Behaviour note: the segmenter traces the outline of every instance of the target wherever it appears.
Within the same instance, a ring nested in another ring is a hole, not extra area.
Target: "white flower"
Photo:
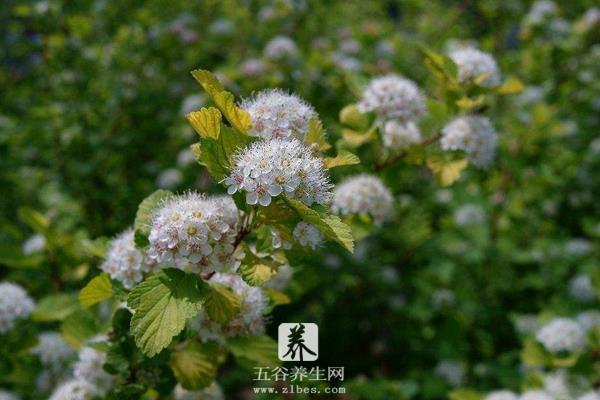
[[[217,383],[213,382],[211,385],[204,389],[196,391],[190,391],[185,389],[178,384],[174,390],[173,396],[174,400],[224,400],[225,398],[222,390]]]
[[[392,149],[397,150],[403,149],[420,142],[421,140],[421,134],[417,125],[411,121],[404,123],[399,122],[395,120],[391,120],[385,123],[383,135],[383,141],[385,146]]]
[[[174,168],[170,168],[161,172],[158,176],[156,180],[156,184],[159,188],[168,189],[172,189],[179,185],[183,180],[183,175],[178,169]]]
[[[290,138],[294,137],[299,140],[303,141],[309,125],[310,119],[318,117],[313,107],[301,98],[295,95],[286,93],[283,90],[275,89],[262,91],[250,99],[243,102],[240,106],[249,113],[253,122],[253,126],[249,132],[250,135],[260,137],[264,139],[281,138]]]
[[[265,47],[264,52],[265,56],[270,59],[275,60],[290,59],[297,55],[298,49],[295,43],[291,38],[284,36],[277,36],[269,41]]]
[[[263,206],[269,205],[274,197],[281,195],[298,200],[309,206],[315,203],[328,206],[331,196],[331,186],[322,159],[314,155],[308,147],[294,138],[288,139],[279,138],[266,141],[257,141],[239,153],[234,158],[234,167],[230,175],[223,182],[228,188],[228,193],[232,194],[239,190],[246,192],[246,202],[252,205],[259,204]]]
[[[585,345],[585,333],[580,325],[572,319],[564,318],[555,318],[541,328],[538,332],[536,336],[537,339],[549,352],[556,353],[563,351],[577,351],[582,349]]]
[[[35,305],[33,301],[22,287],[16,284],[8,282],[2,282],[0,285],[0,334],[4,334],[13,328],[17,319],[23,319],[28,317],[35,307]]]
[[[76,380],[70,380],[56,388],[49,399],[50,400],[89,400],[100,394],[94,385],[93,385],[85,381],[74,379]]]
[[[500,85],[500,74],[495,60],[490,54],[471,47],[463,47],[450,52],[449,56],[457,66],[458,70],[458,77],[460,81],[464,83],[476,82],[481,86],[491,88]]]
[[[235,27],[234,23],[230,20],[225,18],[219,18],[212,23],[209,27],[209,32],[216,36],[226,36],[231,34],[235,31]]]
[[[487,394],[484,400],[518,400],[518,395],[511,391],[507,390],[500,390],[496,391],[493,391]]]
[[[254,58],[250,58],[243,62],[239,67],[240,73],[246,77],[258,77],[262,75],[266,72],[267,68],[265,62],[260,59]]]
[[[485,221],[485,213],[481,206],[474,204],[464,204],[459,207],[454,213],[454,217],[455,223],[459,226],[465,226],[481,224]]]
[[[227,322],[221,325],[211,320],[205,312],[201,311],[196,320],[195,325],[199,333],[200,339],[204,341],[216,340],[219,341],[227,337],[246,335],[256,335],[264,332],[264,328],[263,311],[267,305],[267,301],[261,289],[257,287],[250,286],[244,282],[240,276],[234,273],[229,274],[215,273],[209,281],[224,285],[232,290],[241,300],[241,305],[239,313],[234,316]]]
[[[44,250],[46,244],[46,240],[44,236],[39,234],[35,234],[23,242],[22,247],[22,251],[24,255],[29,255],[40,252]]]
[[[581,18],[579,22],[581,29],[586,30],[592,29],[600,23],[600,7],[590,7],[584,14]]]
[[[106,355],[105,353],[88,346],[83,346],[79,352],[79,356],[78,360],[74,365],[74,375],[77,380],[86,382],[94,386],[99,393],[105,393],[113,387],[116,378],[109,374],[102,368],[104,363],[106,362]]]
[[[208,197],[195,193],[190,193],[183,195],[168,198],[159,209],[153,214],[149,238],[150,244],[147,256],[156,263],[164,263],[172,265],[183,270],[194,272],[210,272],[231,266],[234,249],[233,245],[238,232],[238,211],[232,199],[224,196]]]
[[[432,293],[432,302],[433,306],[437,308],[450,306],[454,304],[456,300],[456,297],[454,293],[451,289],[441,288]]]
[[[600,392],[591,390],[578,397],[577,400],[600,400]]]
[[[332,208],[334,212],[344,216],[353,214],[364,215],[370,215],[376,224],[381,224],[390,218],[393,214],[394,202],[393,195],[377,176],[365,174],[360,174],[349,178],[337,185],[334,191]]]
[[[0,389],[0,400],[19,400],[19,397],[16,395],[10,392]]]
[[[571,255],[579,256],[584,255],[590,252],[592,248],[591,243],[587,240],[583,238],[574,238],[567,242],[565,246],[565,252]]]
[[[180,167],[184,167],[193,164],[196,160],[194,155],[191,149],[187,148],[180,151],[177,156],[177,165]]]
[[[395,75],[386,75],[372,80],[363,93],[362,99],[358,104],[358,110],[364,113],[374,111],[382,121],[386,121],[390,119],[396,119],[401,122],[414,121],[421,117],[426,112],[425,98],[416,84],[411,80]]]
[[[471,162],[478,167],[483,168],[489,166],[494,159],[497,145],[497,134],[490,122],[488,118],[479,116],[461,116],[448,123],[441,131],[442,137],[440,142],[442,149],[449,151],[460,150],[464,151]]]
[[[554,400],[552,396],[546,392],[542,390],[528,390],[522,394],[519,400]]]
[[[272,247],[276,249],[282,248],[283,249],[288,250],[292,248],[292,243],[289,242],[283,239],[280,232],[277,229],[271,228],[272,243]]]
[[[155,266],[155,262],[144,255],[142,251],[136,248],[134,238],[134,231],[130,228],[121,233],[110,242],[105,261],[100,265],[100,269],[109,274],[114,279],[122,283],[128,289],[132,287],[143,279],[143,273],[151,271]]]
[[[316,228],[314,226],[303,221],[300,221],[296,226],[293,231],[294,238],[301,246],[305,247],[309,247],[314,250],[322,244],[323,240],[323,236],[321,232]]]
[[[465,371],[463,366],[459,363],[455,361],[449,360],[441,360],[436,366],[434,372],[437,376],[445,380],[450,386],[455,387],[461,386],[464,380]]]
[[[60,334],[55,332],[44,332],[39,334],[38,339],[38,343],[31,351],[31,353],[37,356],[44,367],[57,372],[64,368],[75,355],[75,351],[65,342]]]
[[[578,274],[572,278],[569,282],[569,293],[572,298],[582,303],[589,303],[594,301],[597,297],[596,291],[593,284],[590,276],[586,274]]]
[[[576,315],[576,321],[580,324],[582,328],[586,333],[595,328],[596,327],[600,327],[600,311],[596,310],[588,310],[580,313]]]
[[[549,0],[539,0],[534,3],[526,16],[524,20],[526,25],[537,25],[545,21],[549,18],[556,15],[558,13],[558,9],[556,5],[553,1]]]
[[[288,264],[280,265],[275,276],[267,282],[265,286],[269,287],[281,292],[284,291],[287,286],[291,280],[293,276],[293,269]]]

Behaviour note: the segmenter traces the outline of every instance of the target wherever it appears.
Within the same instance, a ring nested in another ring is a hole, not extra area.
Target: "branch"
[[[396,163],[406,157],[407,153],[406,152],[402,152],[394,156],[386,159],[380,162],[375,163],[374,167],[375,171],[380,171],[385,168]],[[441,133],[436,133],[419,143],[418,145],[425,147],[434,143],[438,141],[441,137]]]

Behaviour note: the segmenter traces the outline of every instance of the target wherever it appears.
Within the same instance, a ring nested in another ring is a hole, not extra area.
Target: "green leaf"
[[[152,357],[169,345],[173,337],[180,333],[183,329],[187,320],[195,316],[200,308],[203,300],[202,293],[198,286],[198,281],[195,275],[186,273],[180,270],[171,268],[163,270],[151,276],[133,288],[128,297],[128,306],[135,310],[131,325],[131,332],[138,347],[147,356]]]
[[[360,163],[360,159],[354,154],[345,150],[339,150],[337,156],[333,158],[329,157],[325,158],[324,163],[326,168],[330,169],[337,167],[351,165],[355,165]]]
[[[464,96],[459,99],[455,102],[458,107],[464,112],[470,112],[484,105],[485,99],[482,95],[474,99]]]
[[[210,319],[220,324],[226,323],[228,321],[234,316],[240,312],[241,302],[240,297],[227,287],[223,285],[209,281],[207,287],[208,291],[205,299],[204,307]]]
[[[252,127],[252,121],[248,112],[236,106],[233,94],[225,91],[213,95],[213,98],[217,106],[221,112],[227,119],[233,128],[240,133],[247,134],[248,130]]]
[[[192,390],[197,390],[205,388],[214,382],[220,362],[223,357],[222,352],[215,343],[207,343],[203,344],[196,341],[189,341],[183,349],[172,352],[170,358],[169,364],[177,380],[185,389]]]
[[[311,209],[299,201],[285,198],[285,200],[288,205],[297,212],[302,219],[311,224],[321,231],[328,239],[335,241],[351,252],[353,252],[354,246],[354,240],[351,232],[351,228],[340,220],[337,216],[324,213]]]
[[[84,307],[89,307],[112,297],[113,294],[111,282],[108,273],[103,273],[93,278],[80,292],[79,297],[80,304]]]
[[[290,299],[286,294],[269,287],[266,287],[263,289],[269,297],[271,301],[271,302],[274,306],[281,305],[290,304],[291,300]]]
[[[427,107],[427,112],[421,120],[419,124],[421,131],[427,134],[436,132],[440,130],[444,125],[448,118],[448,109],[446,105],[442,102],[436,100],[430,99],[426,99]]]
[[[261,286],[272,278],[277,272],[277,268],[276,263],[268,259],[261,258],[254,254],[248,246],[244,244],[244,258],[238,270],[238,272],[244,280],[247,283],[252,286]]]
[[[38,303],[36,308],[31,315],[31,318],[35,321],[45,322],[48,321],[61,321],[68,317],[71,314],[79,309],[79,304],[77,299],[75,296],[67,294],[60,294],[56,295],[51,295],[44,298]]]
[[[170,191],[164,190],[157,190],[143,200],[139,205],[134,223],[135,235],[135,242],[138,247],[143,247],[148,245],[148,235],[150,234],[152,217],[155,210],[166,199],[173,195]]]
[[[65,319],[62,324],[60,330],[63,337],[68,344],[75,348],[78,348],[98,333],[99,329],[96,322],[93,314],[87,310],[80,310],[75,312]]]
[[[463,170],[468,166],[468,159],[454,160],[448,161],[439,156],[432,155],[427,158],[426,163],[441,186],[448,186],[455,182],[460,176]]]
[[[482,394],[472,389],[468,389],[464,388],[465,389],[455,389],[449,392],[448,397],[451,400],[480,400],[484,397]]]
[[[496,89],[497,93],[505,95],[514,94],[520,93],[524,88],[523,84],[518,78],[511,76],[506,80]]]
[[[362,145],[369,142],[376,138],[376,134],[375,136],[376,129],[371,129],[366,132],[359,132],[354,130],[348,129],[342,129],[342,137],[345,142],[350,146],[354,148],[360,147]]]
[[[218,139],[220,133],[221,119],[221,114],[219,110],[213,107],[203,108],[199,111],[195,111],[187,114],[186,117],[194,129],[201,137],[206,138]]]
[[[191,72],[192,76],[198,81],[206,92],[212,97],[217,93],[224,91],[224,89],[217,78],[209,71],[200,69],[198,69]]]
[[[48,229],[50,225],[50,221],[47,217],[40,213],[30,208],[26,207],[21,207],[17,210],[17,214],[20,220],[27,224],[30,228],[39,233],[43,233]]]
[[[320,151],[325,151],[331,148],[331,145],[327,142],[326,133],[321,122],[318,118],[314,117],[309,120],[308,129],[305,138],[305,143],[310,146],[310,145],[315,144]]]
[[[277,343],[267,335],[258,335],[256,336],[239,336],[228,339],[227,343],[234,356],[242,361],[261,366],[275,366],[280,364],[278,359],[277,350]]]
[[[367,130],[369,123],[369,119],[367,115],[360,112],[356,104],[351,104],[346,106],[340,111],[339,116],[340,122],[354,129],[361,131]]]
[[[535,367],[544,366],[548,364],[550,360],[548,356],[541,345],[531,338],[530,338],[525,341],[522,351],[521,349],[521,361],[527,366],[531,366]]]

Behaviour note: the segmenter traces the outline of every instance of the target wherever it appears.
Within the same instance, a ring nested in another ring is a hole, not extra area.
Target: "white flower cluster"
[[[383,133],[383,142],[386,147],[396,150],[400,150],[415,144],[419,143],[422,139],[420,131],[416,123],[412,121],[405,123],[401,123],[396,120],[390,120],[385,123]]]
[[[317,228],[310,224],[303,221],[301,221],[294,227],[293,234],[294,238],[301,246],[305,247],[309,247],[314,250],[322,244],[323,240],[323,235]]]
[[[575,319],[580,325],[586,334],[588,332],[596,327],[600,327],[600,311],[596,310],[589,310],[581,312],[577,315]]]
[[[588,391],[577,398],[577,400],[600,400],[600,392],[598,391]]]
[[[498,390],[489,393],[486,395],[485,400],[518,400],[518,396],[514,392],[507,390]]]
[[[2,282],[0,285],[0,334],[4,334],[13,328],[16,320],[27,318],[36,306],[33,301],[22,287],[16,284],[8,282]]]
[[[546,21],[550,18],[558,14],[558,9],[555,2],[548,0],[537,0],[532,6],[529,11],[526,15],[524,20],[526,25],[537,25],[542,23]]]
[[[482,207],[476,204],[464,204],[454,211],[454,217],[455,223],[459,226],[464,226],[475,225],[480,224],[484,222],[486,217],[485,212]]]
[[[545,391],[543,390],[528,390],[521,395],[520,400],[554,400],[552,396]]]
[[[589,303],[594,301],[597,297],[596,291],[593,284],[590,276],[586,274],[578,274],[572,278],[569,282],[569,293],[572,298],[582,303]]]
[[[455,387],[461,386],[464,380],[465,376],[465,371],[463,366],[459,363],[455,361],[449,360],[441,360],[436,366],[434,371],[435,375],[445,380],[450,386]]]
[[[44,332],[39,334],[38,339],[38,343],[31,351],[31,353],[37,356],[45,368],[57,372],[64,369],[70,360],[75,356],[75,352],[63,339],[61,335],[55,332]]]
[[[442,130],[441,147],[445,150],[460,150],[464,151],[471,162],[478,167],[485,168],[490,165],[494,158],[498,141],[497,134],[488,118],[479,116],[461,116],[448,123]]]
[[[218,384],[212,383],[211,385],[204,389],[196,391],[191,391],[184,389],[181,385],[177,385],[174,390],[173,395],[174,400],[224,400],[225,398],[222,390]]]
[[[257,287],[250,286],[244,282],[240,276],[236,274],[229,274],[215,273],[209,281],[224,285],[229,288],[237,295],[241,298],[241,307],[238,314],[224,324],[219,324],[211,320],[205,312],[201,311],[196,320],[196,326],[198,330],[200,339],[204,341],[216,340],[219,341],[227,337],[246,335],[256,335],[264,332],[263,310],[267,305],[267,301],[261,289]]]
[[[151,271],[154,261],[147,259],[141,250],[137,249],[135,245],[133,229],[127,229],[116,237],[110,242],[105,261],[100,265],[100,269],[109,274],[114,279],[122,283],[128,289],[132,287],[143,279],[143,273]]]
[[[39,234],[33,235],[23,242],[22,246],[22,250],[23,254],[28,255],[34,254],[43,251],[46,245],[46,239],[43,235]]]
[[[99,394],[96,388],[91,384],[85,381],[75,379],[66,382],[55,389],[55,390],[48,400],[90,400]]]
[[[284,194],[290,198],[298,200],[309,206],[315,203],[328,206],[331,196],[331,186],[322,159],[315,156],[309,148],[296,139],[283,139],[279,138],[266,141],[258,141],[243,150],[234,157],[234,167],[229,177],[223,181],[228,188],[228,193],[232,194],[239,190],[246,191],[246,203],[253,205],[258,203],[263,206],[270,205],[272,197]]]
[[[269,41],[265,46],[264,53],[266,57],[273,60],[277,60],[290,59],[294,57],[298,54],[298,49],[294,41],[290,38],[286,36],[277,36]]]
[[[397,75],[392,74],[379,77],[372,80],[363,93],[362,99],[358,104],[358,110],[364,113],[374,111],[383,122],[392,119],[396,119],[403,123],[419,119],[426,112],[425,98],[416,84],[412,81]]]
[[[294,272],[292,268],[289,264],[280,265],[275,276],[264,285],[281,292],[284,291],[287,286],[291,280]]]
[[[387,220],[393,213],[394,200],[392,194],[379,178],[373,175],[361,174],[349,178],[345,180],[337,186],[334,191],[332,208],[334,212],[344,216],[353,214],[364,215],[370,215],[376,224],[381,224]]]
[[[549,352],[556,353],[563,351],[574,351],[581,350],[585,345],[586,340],[585,333],[581,326],[574,320],[567,318],[555,318],[540,329],[535,337]]]
[[[192,272],[211,272],[229,266],[234,249],[233,245],[237,235],[239,215],[236,206],[231,198],[224,196],[208,197],[195,193],[190,193],[169,198],[153,215],[149,237],[150,245],[148,252],[148,257],[155,262],[168,264],[184,270],[188,270]]]
[[[249,113],[253,122],[253,126],[249,132],[250,135],[260,137],[264,139],[283,138],[289,138],[294,137],[303,142],[306,133],[308,129],[309,121],[318,116],[312,106],[298,96],[286,93],[282,90],[278,89],[262,91],[252,98],[243,102],[240,106]]]
[[[472,47],[462,47],[450,52],[449,56],[457,66],[458,70],[458,77],[461,82],[466,83],[477,81],[480,86],[490,88],[497,87],[500,83],[500,75],[498,67],[493,57],[489,54]]]
[[[260,59],[256,58],[251,58],[246,60],[240,65],[239,70],[242,75],[248,78],[253,77],[259,77],[267,72],[267,67],[264,61]]]
[[[0,400],[19,400],[19,397],[16,395],[10,392],[0,389]]]
[[[74,375],[77,380],[86,382],[90,385],[94,387],[95,391],[99,393],[106,393],[113,385],[115,381],[114,377],[106,372],[102,367],[106,360],[106,355],[105,353],[88,346],[84,346],[79,353],[79,358],[74,367]]]

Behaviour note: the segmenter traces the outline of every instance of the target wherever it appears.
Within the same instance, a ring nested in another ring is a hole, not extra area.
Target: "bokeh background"
[[[214,71],[228,89],[243,99],[259,89],[277,87],[295,92],[315,106],[333,142],[340,134],[339,111],[358,97],[362,81],[391,71],[414,79],[427,92],[434,84],[418,46],[424,45],[442,52],[455,41],[470,41],[495,56],[503,74],[517,76],[526,87],[519,95],[497,99],[491,110],[501,141],[495,164],[487,172],[470,169],[452,187],[442,188],[423,170],[401,163],[380,173],[396,198],[396,218],[360,243],[352,256],[331,244],[306,258],[285,290],[293,302],[275,309],[267,329],[274,338],[279,322],[316,322],[320,328],[320,365],[344,366],[351,399],[453,398],[469,400],[496,388],[518,390],[544,385],[546,375],[556,370],[532,364],[526,344],[539,325],[553,316],[574,317],[586,311],[599,310],[600,166],[600,80],[600,17],[594,1],[578,0],[567,2],[483,1],[352,1],[280,0],[276,1],[184,0],[73,1],[61,0],[25,1],[4,0],[0,8],[0,279],[18,282],[37,299],[58,293],[75,293],[99,270],[94,239],[116,235],[134,219],[139,202],[157,188],[219,192],[223,191],[195,161],[188,147],[197,140],[183,115],[209,102],[189,73],[197,67]],[[26,386],[35,381],[36,367],[9,362],[18,346],[0,356],[0,385],[29,397]],[[587,387],[600,387],[600,339],[578,359],[557,367],[584,379]],[[228,398],[252,398],[247,370],[227,363],[218,378]],[[337,173],[336,179],[364,168],[357,165]]]

